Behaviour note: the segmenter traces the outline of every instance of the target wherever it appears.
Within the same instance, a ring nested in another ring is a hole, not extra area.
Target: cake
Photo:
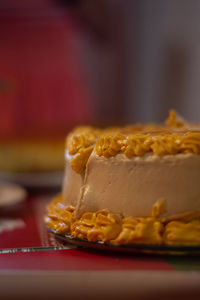
[[[138,124],[130,126],[101,129],[90,127],[77,127],[68,136],[66,141],[65,164],[65,172],[61,194],[54,198],[47,208],[45,219],[46,225],[57,233],[70,235],[93,242],[100,241],[115,244],[143,244],[166,245],[200,245],[200,125],[186,122],[172,110],[165,124],[161,125],[152,124],[142,125]]]

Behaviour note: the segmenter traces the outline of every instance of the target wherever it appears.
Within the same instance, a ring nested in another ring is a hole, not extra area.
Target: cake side
[[[84,178],[84,176],[83,175],[76,172],[72,169],[70,164],[72,159],[73,159],[68,153],[68,151],[66,151],[65,158],[65,170],[62,187],[62,201],[64,205],[76,206],[80,195],[80,191],[83,184]]]
[[[163,199],[165,203],[163,217],[176,217],[199,210],[200,212],[200,190],[199,186],[200,170],[200,155],[186,154],[168,155],[161,157],[151,154],[147,154],[141,157],[136,157],[128,158],[122,153],[110,158],[99,156],[94,151],[90,157],[87,165],[83,191],[76,206],[75,214],[78,218],[85,212],[90,211],[94,212],[99,210],[106,209],[116,214],[120,214],[124,217],[149,217],[152,213],[152,207],[158,200]]]

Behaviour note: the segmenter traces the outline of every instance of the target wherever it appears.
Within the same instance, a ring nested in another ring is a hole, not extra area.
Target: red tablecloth
[[[66,296],[69,299],[132,299],[133,295],[138,299],[180,299],[185,299],[189,296],[197,299],[200,295],[200,257],[170,256],[157,256],[117,253],[93,250],[85,248],[80,248],[67,244],[64,246],[44,227],[43,218],[46,204],[51,200],[52,196],[39,195],[29,197],[24,205],[17,211],[8,212],[1,216],[0,220],[7,224],[0,228],[0,295],[1,299],[31,299],[58,299],[64,299]],[[12,224],[9,228],[8,224]]]

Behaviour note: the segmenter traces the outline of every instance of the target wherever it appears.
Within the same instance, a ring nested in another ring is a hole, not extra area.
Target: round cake
[[[53,229],[57,233],[67,234],[90,241],[100,241],[117,244],[131,244],[200,245],[200,187],[199,183],[200,173],[200,126],[186,122],[171,111],[169,117],[164,125],[135,125],[117,128],[100,129],[89,127],[79,127],[69,134],[66,141],[65,174],[63,182],[62,193],[53,200],[48,207],[45,222],[49,228]]]

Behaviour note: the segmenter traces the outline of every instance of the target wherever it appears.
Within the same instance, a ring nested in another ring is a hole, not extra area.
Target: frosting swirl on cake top
[[[163,126],[153,124],[143,125],[134,125],[122,127],[116,127],[104,129],[100,129],[92,127],[79,127],[72,131],[67,138],[66,146],[67,150],[67,154],[71,156],[71,168],[77,173],[81,174],[83,173],[88,160],[93,150],[95,150],[96,154],[100,156],[109,157],[114,156],[121,152],[127,157],[130,158],[136,156],[142,156],[147,153],[151,153],[158,156],[173,155],[181,153],[185,154],[189,153],[199,155],[200,153],[200,126],[185,122],[182,118],[176,115],[175,111],[171,110],[169,117]]]

